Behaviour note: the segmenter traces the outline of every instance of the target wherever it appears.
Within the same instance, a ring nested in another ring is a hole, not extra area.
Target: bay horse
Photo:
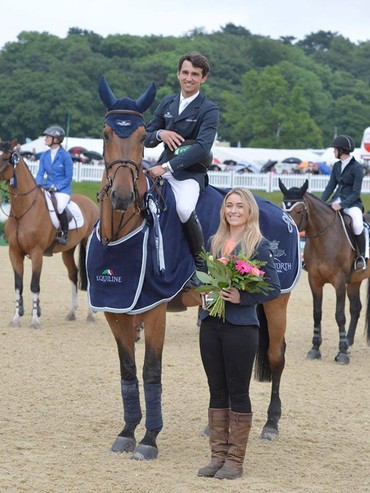
[[[336,302],[335,317],[339,332],[339,351],[334,360],[340,364],[348,364],[350,360],[348,349],[353,345],[358,321],[362,307],[360,296],[360,288],[362,281],[370,278],[370,269],[368,264],[366,271],[353,272],[353,266],[356,252],[346,232],[341,213],[333,210],[330,206],[314,195],[308,192],[308,179],[301,188],[293,187],[288,190],[279,178],[279,186],[283,196],[283,207],[291,216],[297,224],[299,231],[305,231],[304,261],[313,298],[313,313],[314,325],[312,347],[306,356],[310,359],[321,359],[320,347],[322,343],[322,329],[321,324],[322,316],[323,286],[328,283],[334,287],[336,294]],[[365,331],[367,335],[367,341],[370,346],[370,325],[369,321],[370,295],[370,286],[368,280],[367,310]],[[350,307],[350,322],[347,333],[345,310],[346,293],[349,299]]]
[[[75,320],[78,303],[78,283],[80,288],[86,291],[87,287],[86,266],[85,267],[86,248],[88,237],[99,217],[99,210],[96,204],[86,196],[73,194],[71,200],[78,205],[83,217],[83,224],[79,227],[70,231],[69,240],[66,246],[56,245],[54,241],[57,230],[52,221],[46,199],[45,193],[37,184],[22,156],[15,149],[16,139],[11,142],[0,142],[0,181],[8,181],[7,190],[11,204],[10,212],[5,225],[5,236],[9,246],[9,255],[14,273],[16,302],[15,312],[10,322],[11,326],[20,327],[20,319],[24,314],[23,288],[24,260],[26,256],[31,259],[32,271],[30,287],[32,296],[32,310],[30,327],[37,329],[41,327],[40,320],[41,313],[40,300],[40,280],[44,255],[48,256],[61,252],[63,261],[67,269],[72,286],[72,293],[71,306],[66,316],[66,320]],[[76,246],[80,244],[79,257],[79,267],[77,267],[74,257]],[[92,322],[95,318],[89,309],[87,319]]]
[[[161,382],[162,356],[165,335],[167,310],[178,311],[201,304],[200,294],[193,288],[182,290],[195,271],[194,262],[184,238],[174,205],[170,208],[163,196],[163,190],[171,189],[165,181],[160,179],[153,182],[143,169],[142,162],[146,132],[143,114],[153,102],[156,90],[154,83],[136,100],[126,97],[116,99],[107,82],[102,76],[99,86],[100,97],[107,109],[103,130],[105,171],[98,195],[101,209],[99,222],[90,238],[87,252],[88,292],[90,305],[94,310],[103,311],[116,342],[120,364],[120,383],[124,415],[124,427],[115,440],[111,448],[113,452],[132,452],[132,458],[138,460],[154,460],[158,454],[157,437],[163,426],[161,403],[162,386]],[[280,382],[285,363],[285,335],[287,308],[290,292],[286,292],[277,299],[268,302],[261,306],[261,347],[257,360],[256,377],[262,381],[273,381],[267,421],[262,430],[261,438],[271,440],[278,435],[278,423],[281,416]],[[142,417],[135,351],[136,326],[141,323],[144,327],[145,341],[145,352],[143,368],[143,386],[146,409],[145,435],[140,442],[136,442],[135,431]],[[171,217],[171,238],[176,241],[170,245],[165,242],[161,249],[161,235],[158,231],[158,216],[164,218]],[[150,296],[160,282],[166,282],[166,275],[174,277],[167,283],[177,296],[165,296],[158,302],[151,302]],[[142,280],[143,263],[147,260],[153,267],[151,273]],[[178,279],[177,272],[180,267],[188,268],[182,279]],[[124,295],[120,294],[121,285],[131,285]],[[146,235],[149,230],[156,238],[151,244]],[[214,206],[219,221],[220,202]],[[133,246],[134,237],[139,237],[139,246]],[[177,252],[184,248],[187,253],[176,257]],[[161,265],[165,259],[166,268],[162,270]],[[151,200],[156,192],[158,201]],[[206,214],[211,215],[211,209],[206,209]]]

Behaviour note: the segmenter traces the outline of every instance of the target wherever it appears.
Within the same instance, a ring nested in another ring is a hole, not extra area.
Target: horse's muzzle
[[[110,198],[111,198],[111,201],[113,209],[117,211],[121,211],[125,212],[134,204],[135,196],[133,192],[127,195],[123,196],[121,194],[114,190],[112,190]]]

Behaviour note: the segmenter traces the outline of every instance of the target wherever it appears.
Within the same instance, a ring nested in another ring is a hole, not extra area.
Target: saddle
[[[54,193],[50,192],[50,197],[54,210],[55,213],[60,223],[60,215],[58,212],[58,207],[57,200]],[[68,203],[65,209],[67,216],[68,222],[69,224],[71,220],[75,218],[74,217],[69,208],[69,204]]]
[[[356,248],[355,234],[354,236],[352,225],[352,220],[351,216],[343,212],[343,210],[340,210],[340,216],[342,220],[342,224],[348,241],[351,247],[354,251],[358,250]],[[369,246],[369,238],[370,218],[370,214],[365,213],[367,214],[363,214],[363,223],[367,238],[367,246]]]

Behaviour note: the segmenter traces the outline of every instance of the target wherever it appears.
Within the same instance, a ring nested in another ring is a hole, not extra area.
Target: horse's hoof
[[[319,350],[315,349],[311,349],[307,354],[307,359],[313,360],[317,359],[321,359],[321,354]]]
[[[131,459],[136,460],[142,461],[145,460],[153,460],[157,458],[158,454],[158,448],[148,445],[139,444],[136,448],[131,458]]]
[[[76,316],[74,312],[70,311],[72,312],[67,313],[66,317],[65,315],[65,320],[68,321],[74,321],[76,320]]]
[[[336,355],[335,360],[338,364],[344,365],[348,365],[350,363],[350,359],[349,354],[340,352]]]
[[[40,323],[38,322],[37,322],[34,321],[30,323],[29,328],[34,329],[40,329],[41,327]]]
[[[21,324],[19,320],[12,320],[9,322],[9,326],[12,327],[18,328],[21,327]]]
[[[133,452],[135,450],[136,444],[136,440],[133,438],[125,437],[121,436],[117,436],[117,437],[111,448],[111,451],[117,453],[129,452]]]
[[[94,315],[91,313],[89,313],[86,318],[86,321],[89,323],[95,323],[96,321]]]
[[[273,441],[276,438],[278,437],[279,433],[277,429],[276,428],[268,427],[265,426],[262,431],[260,436],[260,440],[261,439],[269,441]]]

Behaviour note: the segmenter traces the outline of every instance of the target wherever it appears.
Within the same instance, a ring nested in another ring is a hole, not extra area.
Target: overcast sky
[[[370,40],[369,11],[370,0],[183,0],[64,0],[57,2],[50,0],[1,0],[1,9],[0,50],[6,42],[16,41],[19,33],[23,31],[47,32],[64,38],[71,26],[92,31],[105,37],[110,34],[115,34],[181,36],[196,28],[204,28],[208,34],[229,23],[246,28],[253,34],[258,34],[276,39],[282,36],[292,36],[302,40],[306,35],[320,30],[336,32],[354,42]]]

